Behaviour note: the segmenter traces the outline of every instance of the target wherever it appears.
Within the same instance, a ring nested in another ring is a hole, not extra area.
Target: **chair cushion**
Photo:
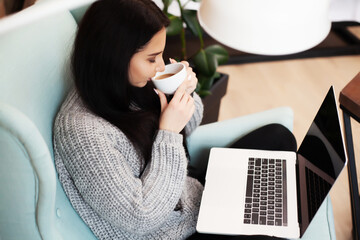
[[[65,11],[17,28],[9,31],[2,35],[0,39],[0,101],[5,102],[19,109],[33,121],[44,137],[50,149],[52,149],[51,135],[53,119],[58,110],[59,106],[70,86],[68,66],[68,61],[72,46],[77,26],[73,18],[69,12]],[[31,11],[36,5],[25,10]]]
[[[14,204],[6,204],[8,209],[0,208],[0,211],[6,211],[8,215],[4,214],[0,220],[5,223],[14,226],[8,229],[9,236],[0,230],[0,238],[9,239],[17,239],[21,235],[25,239],[38,239],[40,234],[42,239],[55,239],[60,236],[64,239],[96,239],[92,233],[73,209],[64,193],[56,176],[53,160],[52,135],[52,127],[55,116],[61,104],[71,85],[71,81],[69,69],[69,59],[77,27],[75,20],[68,10],[59,10],[55,13],[35,20],[39,5],[36,4],[24,10],[18,15],[11,16],[21,24],[1,35],[0,40],[0,100],[1,106],[0,110],[8,121],[9,113],[15,113],[17,121],[1,123],[3,127],[0,132],[0,142],[3,141],[0,150],[0,156],[7,152],[6,159],[1,157],[0,168],[4,170],[1,174],[5,178],[0,183],[0,203],[14,202]],[[34,14],[34,19],[31,23],[25,22],[22,14]],[[8,219],[4,216],[10,216],[11,210],[18,215]],[[30,151],[36,148],[42,151]]]

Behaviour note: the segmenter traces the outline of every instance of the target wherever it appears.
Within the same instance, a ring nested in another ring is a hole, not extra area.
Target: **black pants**
[[[297,151],[297,147],[296,140],[294,136],[288,129],[283,126],[279,124],[270,124],[255,130],[240,139],[231,146],[229,147],[234,148],[258,149],[267,150]],[[187,240],[231,240],[250,239],[254,240],[257,239],[261,240],[268,239],[278,239],[273,237],[261,236],[233,236],[215,235],[195,233]],[[203,181],[203,178],[198,180]]]

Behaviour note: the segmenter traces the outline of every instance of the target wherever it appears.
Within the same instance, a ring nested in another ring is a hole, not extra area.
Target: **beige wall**
[[[0,18],[4,17],[11,14],[15,13],[34,4],[36,0],[0,0]]]
[[[5,15],[5,8],[4,1],[2,0],[0,0],[0,18],[4,17]]]

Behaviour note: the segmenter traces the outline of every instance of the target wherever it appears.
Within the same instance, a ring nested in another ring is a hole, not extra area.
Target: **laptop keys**
[[[256,224],[274,226],[287,226],[286,195],[286,177],[285,160],[278,159],[256,158],[249,158],[249,167],[247,179],[247,185],[245,202],[244,221],[245,224]]]
[[[261,215],[259,222],[259,224],[264,225],[266,225],[266,217],[262,216]]]
[[[252,215],[252,219],[251,223],[254,224],[258,224],[258,220],[259,214],[257,213],[253,213]]]

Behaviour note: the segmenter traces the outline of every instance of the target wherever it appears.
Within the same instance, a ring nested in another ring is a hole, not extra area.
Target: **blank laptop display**
[[[288,238],[298,238],[303,235],[324,201],[330,190],[346,164],[346,158],[343,138],[334,91],[332,86],[327,94],[297,152],[223,148],[211,148],[206,176],[206,182],[202,198],[197,226],[197,232],[230,235],[264,235]]]

